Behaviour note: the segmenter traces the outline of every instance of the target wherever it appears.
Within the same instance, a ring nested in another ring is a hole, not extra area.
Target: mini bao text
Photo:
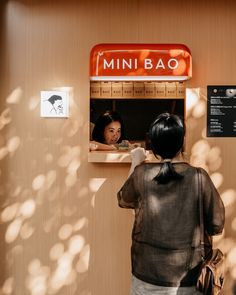
[[[174,70],[178,67],[179,63],[177,59],[173,58],[168,59],[165,63],[162,58],[160,58],[155,61],[152,60],[147,58],[140,62],[137,58],[133,59],[132,58],[126,59],[123,58],[111,59],[108,62],[104,57],[103,62],[103,67],[105,71],[105,69],[120,70],[118,69],[126,70],[124,69],[136,70],[141,67],[145,69],[146,70],[151,70],[155,69],[155,70],[168,68],[170,70]],[[139,63],[143,62],[142,63],[142,64]]]

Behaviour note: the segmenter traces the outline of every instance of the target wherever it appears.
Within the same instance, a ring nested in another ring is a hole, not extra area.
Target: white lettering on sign
[[[103,65],[104,69],[109,69],[107,68],[114,69],[133,69],[138,69],[138,60],[136,59],[131,59],[131,58],[127,60],[125,59],[112,59],[109,61],[108,62],[105,58],[103,61]]]
[[[106,60],[107,59],[102,60],[104,61],[104,66],[103,64],[104,69],[112,67],[110,68],[114,69],[114,59],[111,60],[109,64]]]
[[[155,68],[157,69],[160,68],[166,69],[165,68],[164,64],[162,60],[163,59],[159,59],[157,63]]]
[[[130,57],[129,61],[128,61],[124,59],[122,61],[122,68],[125,69],[125,67],[129,68],[130,69],[134,68],[135,70],[137,66],[137,59],[134,60],[134,67],[132,67],[132,60]]]
[[[169,60],[168,63],[168,67],[171,69],[176,69],[178,66],[178,61],[175,59],[173,58]],[[171,65],[173,62],[173,66]]]
[[[112,59],[108,62],[104,57],[103,62],[103,68],[106,69],[121,69],[123,70],[128,69],[133,70],[137,70],[139,66],[142,67],[147,70],[155,69],[158,70],[159,68],[164,69],[168,68],[169,69],[173,70],[177,68],[179,64],[178,60],[173,58],[169,59],[165,65],[164,61],[160,58],[154,62],[152,59],[144,59],[143,64],[139,65],[138,63],[138,59],[137,58],[133,59],[132,58],[128,59],[120,58],[122,59],[116,58],[118,59]]]
[[[145,59],[144,62],[144,68],[147,69],[152,69],[153,67],[152,60],[150,59]]]

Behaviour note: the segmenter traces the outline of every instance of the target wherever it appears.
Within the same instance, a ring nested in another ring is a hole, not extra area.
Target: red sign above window
[[[192,60],[190,51],[187,46],[180,44],[98,44],[91,49],[90,62],[90,79],[93,80],[103,81],[122,80],[130,81],[134,80],[183,81],[192,78]]]

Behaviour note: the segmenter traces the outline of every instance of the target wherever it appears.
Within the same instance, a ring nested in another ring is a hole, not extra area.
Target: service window
[[[146,151],[150,149],[148,130],[151,123],[160,113],[167,112],[177,114],[185,118],[185,81],[191,77],[191,56],[189,51],[185,45],[155,45],[151,44],[147,45],[140,44],[136,45],[132,44],[101,44],[96,46],[91,50],[90,71],[90,133],[89,156],[88,158],[90,162],[130,162],[130,151],[137,146],[145,147]],[[113,115],[118,117],[122,122],[122,130],[119,130],[120,124],[109,124],[112,120]],[[108,115],[112,117],[108,120],[103,118]],[[150,161],[152,158],[152,153],[150,152]]]

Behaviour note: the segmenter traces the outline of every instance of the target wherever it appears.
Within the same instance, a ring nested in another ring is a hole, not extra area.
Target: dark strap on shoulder
[[[203,258],[205,256],[204,241],[204,221],[203,206],[203,202],[202,185],[202,181],[200,168],[195,168],[197,169],[198,179],[198,186],[199,204],[199,215],[200,233],[200,244],[201,254]]]

